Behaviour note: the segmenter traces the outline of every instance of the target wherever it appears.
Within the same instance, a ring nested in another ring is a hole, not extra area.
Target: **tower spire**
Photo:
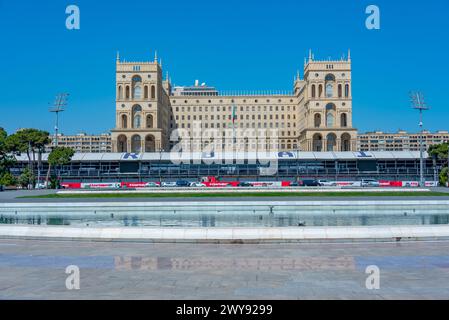
[[[296,79],[298,82],[300,79],[300,72],[301,71],[297,70],[297,74]]]
[[[158,63],[156,62],[158,61],[157,54],[157,50],[155,51],[154,62]]]
[[[117,56],[116,59],[118,63],[120,60],[120,54],[118,50],[117,52]]]
[[[352,50],[348,49],[348,61],[351,61],[351,51]]]
[[[309,62],[311,62],[313,58],[312,51],[312,49],[309,49]]]

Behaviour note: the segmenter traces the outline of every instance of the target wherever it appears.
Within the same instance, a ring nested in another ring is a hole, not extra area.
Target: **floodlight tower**
[[[55,132],[54,145],[56,148],[58,145],[58,141],[59,121],[59,113],[65,111],[65,108],[67,104],[67,99],[69,95],[68,93],[62,93],[57,95],[53,106],[49,108],[49,111],[56,114]]]
[[[424,177],[424,162],[423,155],[424,151],[423,148],[423,111],[431,109],[426,105],[423,94],[420,92],[411,92],[410,94],[412,105],[413,108],[419,110],[420,118],[419,127],[420,125],[420,137],[419,141],[420,145],[420,186],[423,187],[425,186]]]

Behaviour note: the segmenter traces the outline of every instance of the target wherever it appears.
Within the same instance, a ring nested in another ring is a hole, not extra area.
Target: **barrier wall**
[[[123,182],[101,183],[67,183],[65,182],[60,185],[66,189],[136,189],[149,187],[148,182]],[[415,181],[394,181],[380,180],[379,182],[380,186],[385,188],[390,187],[419,187],[419,182]],[[259,181],[247,181],[255,187],[289,187],[292,181],[271,181],[267,182]],[[214,181],[216,182],[202,182],[209,188],[238,187],[240,182],[236,181],[224,182]],[[360,181],[337,181],[335,185],[342,187],[360,187],[362,186]],[[438,182],[432,181],[425,181],[425,187],[433,187],[438,186]]]

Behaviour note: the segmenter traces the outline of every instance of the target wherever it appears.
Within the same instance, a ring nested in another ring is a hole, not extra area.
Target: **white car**
[[[161,185],[163,187],[175,187],[177,186],[176,182],[162,182]]]
[[[380,183],[376,180],[372,179],[363,179],[361,182],[361,186],[364,187],[380,187]]]
[[[332,187],[330,186],[335,186],[338,184],[334,181],[332,181],[324,179],[319,179],[321,180],[318,180],[319,185],[321,186]]]
[[[190,187],[205,187],[207,186],[203,183],[199,182],[192,182],[190,185]]]
[[[149,182],[145,184],[145,187],[150,187],[148,188],[155,187],[159,187],[159,184],[158,184],[154,182]]]

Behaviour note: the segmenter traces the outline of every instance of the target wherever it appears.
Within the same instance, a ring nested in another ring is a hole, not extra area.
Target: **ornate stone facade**
[[[357,132],[352,125],[351,58],[332,61],[316,61],[311,52],[309,58],[304,64],[304,76],[302,80],[299,73],[294,80],[293,93],[245,93],[224,95],[212,88],[196,85],[187,89],[172,90],[171,82],[167,75],[164,80],[161,64],[155,56],[154,62],[123,62],[117,55],[116,70],[116,125],[112,132],[112,152],[148,152],[169,151],[177,142],[171,141],[170,136],[178,129],[188,133],[188,138],[183,134],[183,143],[187,143],[192,151],[204,150],[212,141],[202,133],[212,129],[217,133],[214,137],[214,147],[229,145],[239,151],[257,151],[262,149],[276,151],[356,151]]]

